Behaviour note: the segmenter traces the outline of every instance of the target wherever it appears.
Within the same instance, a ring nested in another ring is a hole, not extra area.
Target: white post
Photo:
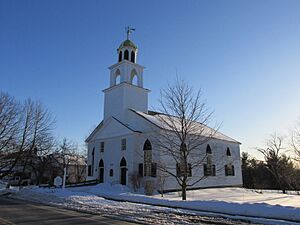
[[[63,185],[62,188],[65,189],[66,175],[66,166],[64,169],[63,181]]]

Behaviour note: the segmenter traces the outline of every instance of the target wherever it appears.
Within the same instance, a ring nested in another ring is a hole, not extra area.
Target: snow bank
[[[0,195],[2,195],[6,193],[6,189],[7,183],[5,183],[5,182],[0,180]]]
[[[5,189],[7,185],[7,182],[5,182],[1,180],[0,181],[0,190]]]
[[[110,199],[149,204],[153,205],[180,208],[227,214],[236,215],[259,217],[296,221],[300,221],[300,196],[290,195],[275,193],[274,192],[261,194],[241,188],[219,188],[188,191],[188,201],[181,201],[177,193],[168,193],[162,199],[159,195],[151,196],[147,196],[130,192],[130,189],[121,185],[116,185],[112,186],[107,184],[100,184],[95,186],[73,188],[72,191],[83,192],[93,194]]]
[[[169,220],[171,218],[160,218],[162,213],[167,215],[175,220],[188,220],[189,216],[213,214],[221,215],[231,218],[249,220],[254,222],[263,221],[264,224],[298,224],[295,222],[300,222],[300,196],[290,195],[286,195],[275,193],[259,194],[252,191],[239,188],[230,188],[208,189],[197,190],[188,192],[188,201],[181,201],[177,193],[168,193],[163,198],[159,195],[151,196],[146,196],[142,194],[133,193],[126,186],[116,185],[98,184],[100,185],[91,186],[68,188],[64,190],[60,189],[36,188],[25,188],[15,195],[20,198],[33,200],[51,204],[64,206],[73,209],[78,209],[96,213],[120,216],[132,221],[149,223],[149,216],[152,224],[164,223],[165,219]],[[182,213],[180,218],[177,213]],[[273,219],[276,219],[274,223]]]

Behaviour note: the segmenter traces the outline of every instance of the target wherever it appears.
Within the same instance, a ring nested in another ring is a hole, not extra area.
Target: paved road
[[[13,225],[17,224],[40,225],[53,224],[58,225],[73,224],[71,225],[78,224],[82,225],[84,224],[88,224],[92,225],[97,224],[119,224],[121,225],[134,224],[112,218],[73,211],[35,203],[31,203],[23,201],[11,199],[2,196],[0,199],[0,225]]]

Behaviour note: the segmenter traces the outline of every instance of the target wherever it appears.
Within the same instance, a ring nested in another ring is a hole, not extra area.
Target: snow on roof
[[[180,118],[173,116],[168,115],[158,112],[152,111],[148,111],[148,113],[143,112],[132,109],[130,110],[134,112],[137,114],[150,122],[160,128],[168,130],[172,130],[176,129],[180,130]],[[198,135],[196,134],[203,136],[208,136],[212,135],[212,137],[216,139],[223,140],[236,143],[241,144],[241,143],[234,139],[229,137],[218,131],[205,125],[198,122],[192,122],[192,133]],[[175,126],[172,128],[169,125]]]

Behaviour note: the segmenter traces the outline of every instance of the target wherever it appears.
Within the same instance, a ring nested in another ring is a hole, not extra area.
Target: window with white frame
[[[104,143],[105,142],[100,142],[100,152],[104,152],[104,145],[105,147]]]
[[[234,165],[228,164],[229,165],[225,165],[225,176],[235,176]]]
[[[121,150],[126,150],[126,140],[124,137],[121,141]]]

